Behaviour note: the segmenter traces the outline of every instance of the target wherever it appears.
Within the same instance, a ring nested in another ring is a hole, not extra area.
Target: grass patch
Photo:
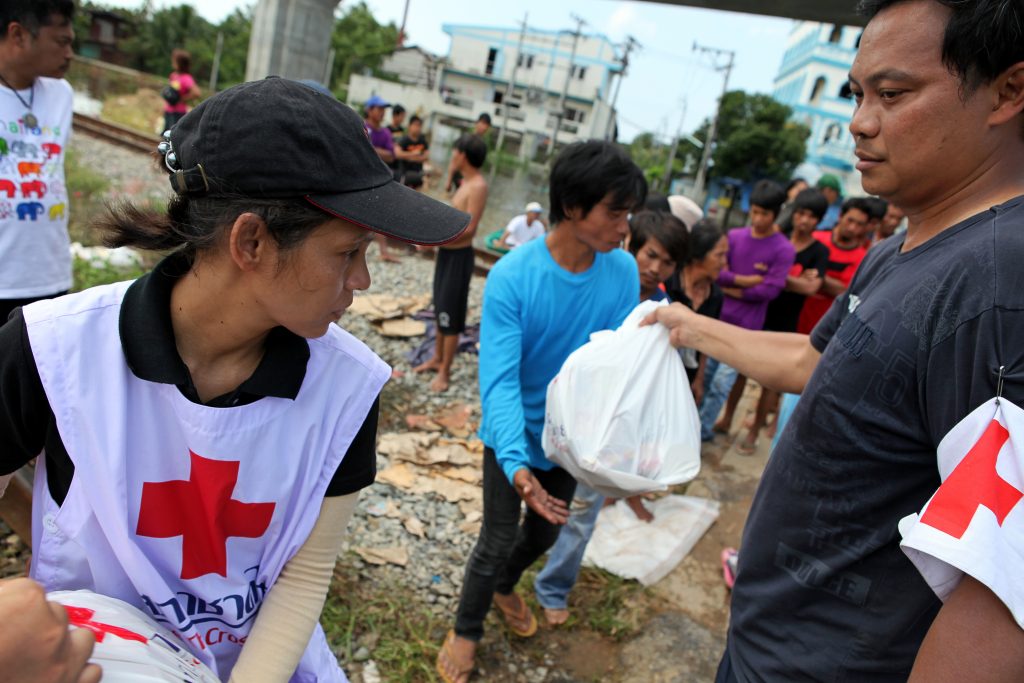
[[[87,245],[94,244],[99,241],[92,224],[105,208],[105,197],[110,185],[109,181],[105,176],[82,163],[78,153],[73,149],[69,149],[65,159],[65,178],[69,200],[68,229],[72,241],[76,241]]]
[[[105,193],[109,187],[109,181],[104,175],[81,163],[78,152],[73,149],[69,149],[66,154],[65,161],[65,179],[69,195],[76,197],[93,197]]]
[[[642,624],[649,610],[649,591],[636,581],[624,579],[601,569],[590,567],[583,567],[576,583],[569,596],[570,619],[560,630],[568,631],[587,630],[615,640],[623,640],[633,635]],[[533,588],[535,578],[544,565],[546,557],[538,561],[525,572],[519,584],[520,594],[524,596],[539,618],[543,618],[543,611],[536,599]]]
[[[146,272],[142,267],[121,268],[108,264],[94,264],[85,259],[75,258],[73,262],[73,280],[72,291],[75,292],[99,285],[108,284],[138,278]]]
[[[342,561],[336,569],[321,618],[328,640],[344,667],[348,669],[355,653],[363,646],[369,649],[384,681],[416,683],[434,681],[434,662],[443,633],[450,625],[433,614],[409,586],[361,579],[358,571]]]
[[[163,124],[163,110],[164,102],[157,91],[153,89],[142,87],[135,93],[108,97],[104,100],[101,118],[107,121],[131,128],[143,133],[156,134]]]

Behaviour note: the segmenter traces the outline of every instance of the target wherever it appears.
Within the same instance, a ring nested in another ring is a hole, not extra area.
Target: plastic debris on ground
[[[635,579],[645,586],[652,585],[664,577],[685,558],[718,517],[719,505],[717,501],[692,496],[672,495],[644,503],[654,516],[653,522],[645,522],[638,519],[624,499],[606,507],[600,512],[594,532],[586,550],[584,561],[623,578]]]

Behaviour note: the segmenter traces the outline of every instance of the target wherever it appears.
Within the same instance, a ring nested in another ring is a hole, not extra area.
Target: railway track
[[[479,247],[474,247],[475,259],[474,272],[485,277],[489,274],[490,269],[497,261],[501,255],[487,249]]]
[[[73,128],[77,131],[137,152],[150,155],[155,154],[157,145],[159,141],[155,135],[146,135],[132,129],[78,113],[73,113]]]

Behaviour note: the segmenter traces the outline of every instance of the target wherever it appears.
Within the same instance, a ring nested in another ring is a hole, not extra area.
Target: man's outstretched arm
[[[740,373],[773,390],[801,394],[821,355],[811,344],[809,337],[802,334],[752,331],[697,314],[680,303],[669,305],[659,307],[644,320],[644,324],[661,323],[670,329],[670,338],[673,345],[679,348],[693,348],[734,368]]]

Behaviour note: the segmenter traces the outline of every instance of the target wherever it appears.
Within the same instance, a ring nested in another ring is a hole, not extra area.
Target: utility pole
[[[663,179],[665,192],[667,195],[670,189],[671,175],[675,157],[677,152],[679,140],[682,134],[684,121],[686,116],[688,101],[684,95],[682,110],[677,131],[673,138],[668,158],[666,164],[665,173]]]
[[[528,13],[526,13],[521,24],[521,28],[518,41],[515,59],[509,81],[504,95],[502,101],[502,122],[495,148],[495,160],[497,160],[502,149],[505,138],[508,125],[510,105],[510,101],[513,95],[516,84],[516,79],[519,63],[522,58],[522,48],[527,28]]]
[[[693,191],[693,197],[698,203],[702,202],[704,194],[708,167],[717,133],[722,106],[728,87],[731,72],[734,66],[735,52],[730,50],[701,46],[695,42],[692,50],[713,55],[715,60],[715,70],[720,71],[724,70],[723,89],[708,137],[705,141],[702,156]],[[728,63],[723,67],[718,66],[718,57],[728,56]]]
[[[575,14],[571,14],[572,19],[578,24],[573,34],[573,40],[569,64],[562,92],[557,106],[555,126],[552,135],[550,139],[547,154],[550,159],[553,152],[559,130],[564,118],[565,102],[568,90],[574,71],[574,62],[582,27],[586,24],[585,20]]]
[[[401,26],[397,38],[397,48],[401,49],[404,45],[405,39],[405,30],[408,14],[410,0],[405,0],[404,8]]]
[[[616,121],[615,112],[615,108],[621,87],[622,82],[626,75],[627,69],[629,65],[629,55],[635,49],[642,48],[641,44],[635,40],[633,36],[627,36],[622,59],[620,61],[622,67],[617,80],[614,93],[610,105],[609,114],[604,139],[610,142]]]
[[[218,32],[215,51],[211,73],[211,77],[209,86],[210,94],[216,94],[219,76],[219,71],[223,48],[224,37],[222,32]]]

